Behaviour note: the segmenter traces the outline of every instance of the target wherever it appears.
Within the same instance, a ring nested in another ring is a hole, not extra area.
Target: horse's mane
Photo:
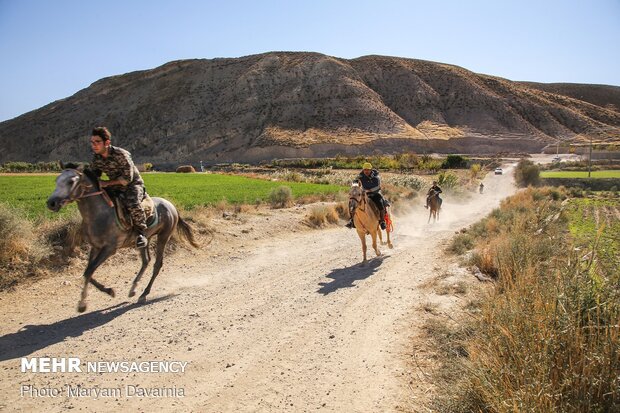
[[[93,170],[86,168],[82,171],[90,180],[95,186],[97,191],[101,190],[100,189],[99,180],[97,174]]]

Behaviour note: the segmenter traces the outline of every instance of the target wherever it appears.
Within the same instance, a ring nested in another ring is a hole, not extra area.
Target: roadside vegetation
[[[492,287],[466,308],[468,317],[456,326],[429,324],[426,330],[435,341],[444,361],[437,377],[446,393],[438,399],[434,408],[443,412],[506,412],[525,411],[548,412],[603,412],[620,411],[620,199],[612,193],[597,193],[581,198],[572,198],[569,190],[550,188],[528,188],[505,200],[488,217],[465,230],[455,238],[449,249],[460,254],[467,251],[466,259],[469,265],[494,280]]]

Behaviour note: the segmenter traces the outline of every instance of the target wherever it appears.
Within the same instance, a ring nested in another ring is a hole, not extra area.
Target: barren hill
[[[567,140],[596,126],[620,131],[620,113],[612,107],[603,107],[562,94],[551,93],[538,86],[475,73],[456,66],[412,59],[372,56],[346,60],[315,53],[274,52],[232,59],[188,60],[171,62],[157,68],[102,79],[71,96],[0,124],[0,161],[89,160],[88,134],[94,125],[107,125],[113,133],[113,143],[131,150],[136,160],[157,163],[255,161],[286,157],[362,154],[411,150],[422,152],[494,152],[506,150],[537,151],[558,139]],[[614,91],[614,87],[596,86]]]

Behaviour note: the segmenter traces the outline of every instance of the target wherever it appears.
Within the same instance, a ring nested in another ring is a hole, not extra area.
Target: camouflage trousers
[[[146,231],[147,227],[146,222],[146,216],[141,204],[145,196],[145,191],[143,185],[129,185],[125,190],[123,194],[125,205],[130,214],[135,228],[142,231]]]

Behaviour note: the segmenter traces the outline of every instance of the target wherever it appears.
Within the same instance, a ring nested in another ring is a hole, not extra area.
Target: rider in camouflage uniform
[[[145,195],[144,183],[137,168],[134,164],[128,151],[111,145],[111,133],[104,127],[98,127],[92,130],[91,147],[94,153],[93,161],[90,166],[99,176],[104,172],[110,179],[99,183],[102,188],[110,188],[122,194],[121,198],[129,212],[138,235],[136,242],[137,248],[144,248],[147,244],[145,233],[147,229],[145,213],[141,205]]]

